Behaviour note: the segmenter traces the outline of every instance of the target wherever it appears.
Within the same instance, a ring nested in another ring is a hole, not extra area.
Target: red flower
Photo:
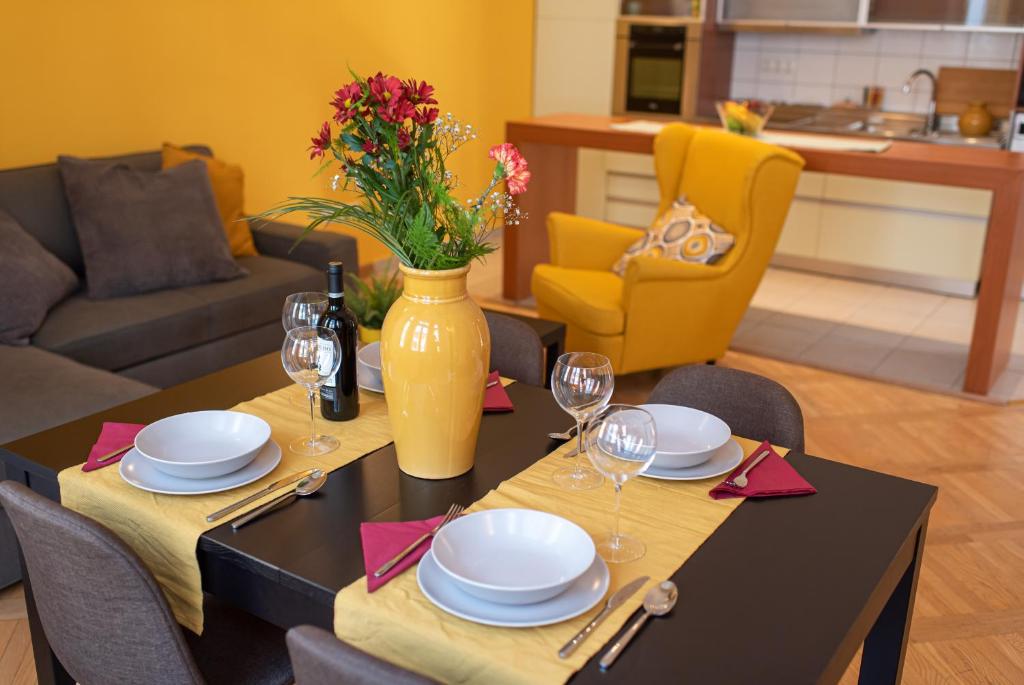
[[[400,124],[414,115],[415,109],[411,102],[403,97],[389,101],[386,105],[380,105],[377,110],[378,115],[385,121],[393,123]]]
[[[402,150],[406,150],[409,146],[411,142],[411,137],[408,130],[404,127],[399,129],[397,136],[398,147]]]
[[[437,100],[432,97],[435,88],[425,82],[418,82],[414,79],[410,79],[403,84],[406,96],[414,105],[420,105],[437,104]]]
[[[334,118],[337,123],[343,124],[358,115],[358,105],[364,94],[361,85],[357,82],[352,82],[335,92],[335,98],[330,104],[336,108],[336,112]]]
[[[424,125],[434,122],[437,118],[439,113],[438,108],[419,108],[413,113],[412,118],[417,124]]]
[[[512,195],[517,195],[524,192],[531,177],[527,162],[515,146],[509,143],[492,146],[489,152],[489,157],[497,161],[498,165],[497,173],[501,174],[506,182],[508,191]]]
[[[376,155],[379,150],[377,143],[368,139],[364,140],[361,147],[363,152],[370,155]]]
[[[331,147],[331,131],[329,122],[325,121],[316,137],[311,138],[312,145],[310,147],[310,159],[323,156],[325,152]]]
[[[393,76],[384,76],[380,71],[378,74],[368,79],[368,83],[371,97],[377,102],[382,105],[386,105],[393,100],[398,100],[402,98],[404,91],[401,81],[397,78]]]

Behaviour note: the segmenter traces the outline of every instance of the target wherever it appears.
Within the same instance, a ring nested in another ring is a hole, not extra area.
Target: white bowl
[[[253,415],[232,411],[198,411],[171,416],[152,423],[139,432],[135,440],[135,448],[159,470],[169,475],[192,479],[215,478],[243,468],[251,462],[270,437],[271,429],[267,422]]]
[[[575,523],[549,513],[526,509],[496,509],[473,513],[459,518],[442,528],[434,539],[431,549],[438,566],[460,589],[479,599],[501,604],[520,605],[545,601],[563,592],[592,565],[595,555],[595,546],[589,535]]]
[[[380,342],[371,342],[360,349],[357,353],[357,364],[363,372],[367,380],[367,385],[376,388],[383,388],[381,367]]]
[[[693,467],[709,460],[731,437],[731,430],[725,422],[711,414],[695,409],[681,406],[660,404],[639,405],[654,417],[657,434],[657,453],[653,463],[656,467],[673,469]]]

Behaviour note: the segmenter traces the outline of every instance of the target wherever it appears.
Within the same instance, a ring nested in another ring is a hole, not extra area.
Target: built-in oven
[[[685,25],[665,25],[636,23],[620,19],[617,36],[616,57],[615,114],[642,113],[676,116],[692,116],[695,105],[696,84],[699,54],[699,28],[692,31],[696,36],[690,36],[691,28]]]

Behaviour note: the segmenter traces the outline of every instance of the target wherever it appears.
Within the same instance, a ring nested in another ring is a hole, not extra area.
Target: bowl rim
[[[532,515],[539,514],[568,523],[570,527],[579,531],[587,542],[591,551],[590,558],[583,566],[582,570],[572,575],[569,579],[540,585],[510,588],[506,586],[498,586],[466,578],[450,569],[439,559],[432,540],[430,549],[433,553],[435,562],[442,571],[461,582],[474,587],[492,591],[510,593],[525,593],[551,589],[570,584],[577,579],[590,568],[597,553],[596,547],[591,536],[581,526],[566,518],[545,511],[520,507],[503,507],[505,508],[486,509],[466,514],[451,522],[456,523],[460,520],[474,516],[491,514],[510,511],[523,512],[528,512]],[[435,539],[443,534],[448,526],[445,526],[435,535]]]
[[[379,363],[376,366],[364,359],[363,354],[364,351],[374,346],[378,348],[378,361],[380,357],[379,351],[380,343],[379,341],[374,341],[361,347],[357,352],[357,360],[369,368],[380,371],[382,367]]]
[[[724,427],[726,436],[724,440],[718,445],[712,447],[683,451],[677,451],[658,448],[656,453],[673,456],[687,456],[716,451],[726,444],[732,437],[732,431],[730,426],[723,420],[715,415],[705,411],[683,405],[678,405],[662,403],[648,403],[646,404],[637,405],[639,408],[647,410],[654,415],[649,408],[669,408],[674,411],[681,410],[688,413],[694,413],[708,417],[719,424]],[[657,425],[657,417],[655,416],[655,422]]]
[[[271,429],[269,424],[263,419],[253,414],[231,410],[200,410],[191,412],[184,412],[165,417],[145,426],[136,436],[134,443],[135,449],[145,458],[158,463],[179,467],[207,466],[220,464],[241,458],[252,452],[260,450],[271,437]],[[197,414],[210,414],[210,413],[243,415],[257,421],[266,432],[266,438],[254,449],[250,448],[244,449],[233,455],[212,460],[188,462],[172,461],[154,456],[145,451],[139,444],[139,438],[150,428],[157,425],[183,416]]]

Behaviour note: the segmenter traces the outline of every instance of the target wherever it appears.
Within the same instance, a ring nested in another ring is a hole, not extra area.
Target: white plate
[[[140,489],[160,494],[183,495],[196,495],[216,493],[240,487],[256,481],[274,470],[281,461],[282,453],[280,448],[273,440],[269,440],[252,461],[244,467],[231,473],[214,478],[202,479],[180,478],[168,475],[157,468],[134,448],[125,454],[119,465],[119,473],[126,482]]]
[[[685,481],[709,479],[728,473],[743,461],[744,457],[743,449],[734,439],[730,439],[723,447],[719,449],[711,459],[697,466],[678,469],[672,469],[650,466],[641,476],[657,479]]]
[[[461,517],[444,526],[435,536],[431,548],[435,563],[463,591],[485,601],[511,605],[532,604],[548,600],[562,593],[592,566],[596,551],[593,541],[588,533],[572,521],[543,511],[520,508],[504,508],[479,511]]]
[[[522,605],[504,605],[480,600],[460,590],[437,565],[429,550],[419,563],[417,573],[419,587],[427,599],[444,611],[460,618],[480,624],[503,627],[522,628],[549,625],[571,619],[588,611],[602,601],[608,588],[610,576],[607,565],[599,556],[595,556],[592,566],[564,592],[551,599],[534,604]]]
[[[684,406],[661,404],[645,404],[639,406],[651,414],[655,421],[657,430],[657,454],[653,462],[657,467],[674,469],[694,467],[708,461],[731,438],[731,431],[728,425],[716,416],[700,410]]]
[[[269,424],[258,416],[236,411],[209,410],[184,413],[166,417],[148,425],[139,432],[135,439],[135,448],[151,461],[156,468],[171,476],[183,478],[207,479],[222,476],[238,470],[249,464],[270,438],[271,432]]]
[[[383,385],[379,378],[375,377],[369,369],[361,364],[357,366],[357,384],[359,388],[373,393],[384,394]]]

